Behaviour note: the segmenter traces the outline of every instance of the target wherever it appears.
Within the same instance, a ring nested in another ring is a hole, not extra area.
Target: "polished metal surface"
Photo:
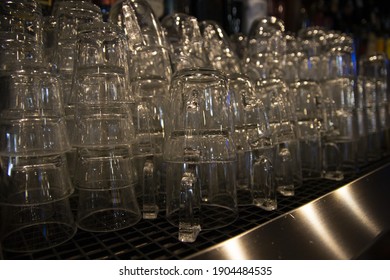
[[[383,248],[383,244],[390,244],[384,241],[390,240],[390,174],[390,162],[382,167],[332,192],[288,213],[224,242],[188,257],[190,259],[324,259],[360,259],[385,258],[390,259],[390,248]],[[375,248],[382,248],[382,253],[377,252]]]

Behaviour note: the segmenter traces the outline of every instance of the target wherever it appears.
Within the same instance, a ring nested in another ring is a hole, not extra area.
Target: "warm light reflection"
[[[227,244],[223,247],[224,253],[227,257],[227,259],[236,260],[243,260],[248,259],[248,255],[247,257],[245,250],[244,252],[245,245],[244,247],[243,244],[240,244],[240,239],[233,239],[228,242],[225,243]]]
[[[305,216],[305,218],[309,220],[310,224],[312,225],[311,229],[316,232],[317,236],[320,237],[321,241],[327,245],[327,246],[334,254],[339,259],[346,259],[349,257],[343,251],[342,246],[338,243],[336,238],[331,230],[327,227],[327,223],[322,219],[321,215],[316,207],[311,204],[309,204],[302,208],[302,211]]]
[[[380,233],[381,229],[379,228],[381,227],[376,224],[375,223],[375,219],[367,215],[367,211],[364,211],[361,207],[356,201],[356,198],[354,198],[353,194],[350,189],[346,188],[341,188],[336,192],[337,196],[340,196],[340,201],[341,201],[346,204],[347,204],[348,208],[357,218],[357,220],[360,220],[365,227],[361,227],[366,229],[374,236],[375,236]]]

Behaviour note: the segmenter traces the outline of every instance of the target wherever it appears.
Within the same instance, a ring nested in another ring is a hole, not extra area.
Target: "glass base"
[[[180,223],[179,226],[179,232],[178,237],[179,241],[184,242],[189,242],[187,243],[195,242],[196,239],[201,230],[201,228],[199,224],[195,224],[195,225],[187,223]]]
[[[254,203],[256,206],[261,208],[267,211],[272,211],[277,209],[277,202],[276,200],[266,199],[256,199],[255,198]]]

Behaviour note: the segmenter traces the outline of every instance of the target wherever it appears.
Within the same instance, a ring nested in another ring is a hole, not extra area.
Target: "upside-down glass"
[[[289,85],[299,80],[300,72],[299,66],[303,55],[301,51],[300,41],[291,33],[287,33],[285,36],[286,46],[286,53],[285,57],[284,74],[283,80]],[[309,77],[305,77],[306,80]]]
[[[36,42],[32,40],[31,36],[29,36],[23,33],[15,32],[0,32],[0,72],[9,71],[15,68],[16,65],[31,62],[37,62],[37,51]]]
[[[64,111],[62,99],[62,91],[58,80],[58,76],[52,74],[44,64],[31,61],[16,61],[7,70],[0,73],[0,84],[3,91],[1,106],[0,105],[1,112],[4,117],[18,118],[29,117],[53,117],[57,118],[64,117]]]
[[[317,82],[310,80],[300,80],[290,85],[290,94],[293,101],[297,118],[297,122],[300,133],[299,137],[301,154],[302,168],[302,175],[303,179],[315,179],[324,178],[334,180],[339,180],[343,179],[343,173],[340,171],[341,159],[339,148],[336,144],[326,140],[324,136],[326,133],[325,127],[326,117],[323,107],[323,100],[321,88]]]
[[[158,19],[155,15],[148,1],[144,0],[120,0],[115,2],[110,11],[109,17],[109,21],[120,26],[125,32],[128,38],[128,45],[131,52],[140,47],[159,47],[168,48],[167,42],[165,38],[165,35]]]
[[[35,0],[8,0],[0,2],[0,30],[2,34],[7,33],[23,34],[27,39],[27,40],[32,47],[28,53],[30,59],[36,62],[42,62],[42,57],[43,45],[42,40],[43,18],[40,4]]]
[[[135,192],[136,177],[132,160],[131,146],[135,139],[130,107],[125,104],[108,104],[100,106],[76,104],[76,124],[78,128],[79,141],[73,143],[77,150],[77,154],[74,181],[78,191],[79,199],[77,217],[77,223],[80,228],[91,231],[113,231],[132,226],[140,220],[141,216]]]
[[[3,246],[3,250],[7,251],[20,253],[40,251],[54,247],[69,241],[76,233],[76,228],[68,197],[61,200],[54,200],[46,203],[24,202],[8,204],[0,204],[1,218],[0,216],[2,233],[1,240]]]
[[[284,33],[285,29],[283,21],[275,17],[260,17],[253,22],[248,35],[246,55],[244,59],[245,70],[249,76],[255,80],[257,79],[276,78],[282,78],[284,75],[284,64],[286,48],[286,42]]]
[[[169,83],[172,73],[170,55],[169,50],[170,46],[165,37],[165,34],[159,21],[156,17],[148,1],[142,0],[120,0],[115,3],[110,11],[109,22],[117,25],[125,32],[128,51],[129,64],[132,69],[130,73],[130,82],[139,81],[159,80]]]
[[[63,89],[64,87],[64,103],[67,107],[71,102],[71,97],[73,72],[75,64],[77,50],[76,49],[77,35],[79,26],[88,23],[96,23],[102,21],[102,14],[100,9],[98,6],[86,1],[58,1],[56,8],[52,12],[52,21],[54,21],[55,37],[53,42],[54,46],[53,64],[55,65],[61,78]]]
[[[389,116],[389,103],[387,87],[388,75],[387,69],[388,63],[386,56],[383,54],[379,53],[368,56],[361,57],[359,61],[359,74],[358,78],[359,98],[359,106],[367,111],[368,129],[368,144],[369,160],[374,160],[382,157],[383,153],[388,155],[390,139],[389,130],[390,125]]]
[[[122,148],[114,147],[116,148],[78,148],[76,166],[75,183],[78,190],[79,201],[77,212],[77,223],[78,227],[88,231],[101,232],[115,231],[132,226],[138,222],[141,218],[141,214],[136,197],[135,190],[135,186],[136,178],[133,170],[129,148],[124,147]]]
[[[299,71],[300,79],[311,80],[321,82],[326,78],[327,73],[326,69],[327,57],[326,53],[329,46],[327,44],[327,33],[323,28],[316,26],[308,27],[303,29],[298,32],[297,38],[299,45],[299,47],[303,55],[300,62],[298,67]]]
[[[210,63],[213,68],[225,73],[228,81],[228,87],[231,94],[234,114],[234,140],[237,152],[237,193],[238,205],[254,205],[262,208],[266,210],[273,210],[277,208],[276,190],[275,185],[273,167],[273,163],[275,156],[275,151],[267,117],[264,107],[257,97],[251,82],[248,77],[242,74],[239,58],[233,50],[227,36],[223,30],[216,22],[210,21],[202,21],[200,24],[206,52],[209,58]]]
[[[265,108],[257,96],[251,83],[247,77],[239,74],[233,74],[228,76],[228,85],[233,98],[234,123],[235,127],[234,140],[237,152],[237,193],[238,205],[254,205],[268,211],[277,209],[277,195],[274,172],[275,148],[273,136],[270,129],[268,117],[266,113]]]
[[[134,117],[135,141],[133,148],[134,161],[138,177],[138,181],[136,189],[137,195],[141,201],[143,217],[145,219],[153,219],[157,218],[158,212],[164,209],[166,200],[165,181],[163,181],[164,171],[162,160],[162,154],[164,134],[164,124],[163,107],[162,103],[154,102],[155,99],[149,98],[144,99],[138,98],[137,104],[134,110]]]
[[[302,179],[301,156],[299,138],[299,130],[295,113],[294,105],[290,99],[288,92],[288,88],[284,82],[280,79],[266,79],[257,81],[255,89],[259,99],[263,102],[269,121],[270,128],[274,139],[274,144],[276,147],[276,154],[274,162],[275,179],[278,192],[285,196],[293,196],[296,189],[302,185]]]
[[[73,147],[98,148],[102,148],[106,147],[107,149],[130,145],[135,142],[134,135],[134,131],[132,118],[131,107],[126,104],[105,104],[104,106],[89,104],[76,104],[75,123],[75,131],[72,143]]]
[[[162,179],[164,175],[164,168],[162,162],[162,155],[167,103],[169,91],[169,84],[168,80],[156,77],[148,78],[145,74],[142,78],[131,80],[132,91],[135,99],[134,113],[135,143],[133,147],[134,160],[137,168],[137,172],[140,179],[137,186],[137,194],[142,197],[143,213],[143,218],[152,219],[156,218],[159,211],[165,208],[165,183]]]
[[[15,69],[4,72],[0,75],[0,85],[3,90],[3,101],[0,109],[1,119],[1,141],[0,150],[2,154],[15,156],[20,155],[45,155],[60,154],[68,151],[70,146],[66,129],[60,84],[57,77],[53,74],[47,71],[41,64],[33,63],[20,63]]]
[[[201,32],[203,38],[205,53],[211,66],[216,69],[228,74],[241,74],[242,72],[240,61],[232,46],[230,41],[227,35],[220,25],[213,21],[201,21],[199,24]]]
[[[295,189],[302,184],[302,175],[299,144],[298,140],[299,134],[293,103],[290,99],[288,92],[288,87],[283,80],[285,76],[284,72],[286,51],[286,43],[283,20],[273,17],[260,17],[253,22],[248,35],[248,42],[244,68],[245,71],[255,85],[256,93],[264,105],[268,117],[271,130],[276,148],[276,154],[274,162],[274,166],[276,185],[277,191],[286,196],[291,196],[295,194]]]
[[[301,45],[305,54],[306,63],[301,63],[300,73],[305,73],[308,78],[318,82],[321,87],[323,95],[323,107],[326,113],[326,117],[325,128],[326,132],[324,136],[326,141],[337,143],[339,147],[342,161],[341,170],[344,173],[355,172],[358,167],[358,159],[362,162],[366,160],[367,150],[366,139],[367,133],[364,111],[357,106],[356,96],[355,92],[356,86],[356,63],[353,48],[352,39],[344,34],[326,30],[320,27],[311,27],[300,30],[298,37],[301,41]],[[329,162],[332,162],[332,154],[328,154]]]
[[[171,52],[171,56],[174,72],[178,70],[196,67],[207,67],[208,63],[206,55],[203,48],[203,40],[197,18],[193,16],[181,13],[174,13],[163,18],[161,23],[163,28],[164,28],[167,40],[170,44]]]
[[[351,39],[347,35],[342,35],[345,39],[336,41],[331,43],[331,48],[327,51],[326,56],[327,61],[325,74],[321,84],[324,97],[332,103],[326,104],[332,108],[328,111],[330,113],[327,118],[332,121],[332,128],[334,133],[327,135],[331,141],[336,143],[339,147],[342,158],[342,171],[346,173],[357,172],[360,163],[364,163],[367,151],[366,139],[367,135],[367,123],[363,121],[365,118],[363,110],[357,106],[356,89],[356,62],[354,59],[354,53]]]
[[[162,148],[164,135],[165,105],[167,99],[172,72],[171,60],[169,46],[167,42],[161,25],[148,1],[142,0],[122,0],[116,2],[110,10],[109,21],[118,25],[125,31],[129,52],[129,81],[132,94],[135,99],[133,114],[136,142],[133,146],[134,161],[139,180],[136,189],[138,197],[141,202],[144,219],[153,219],[157,217],[159,210],[165,209],[165,184],[163,180],[164,170],[162,163]]]
[[[225,76],[218,71],[207,69],[193,69],[176,72],[172,80],[170,102],[168,113],[169,118],[166,127],[166,135],[163,153],[163,159],[166,166],[167,207],[166,214],[169,221],[179,228],[179,240],[183,242],[194,242],[201,230],[208,230],[220,228],[234,222],[238,215],[236,191],[236,151],[233,139],[233,120],[231,99]]]

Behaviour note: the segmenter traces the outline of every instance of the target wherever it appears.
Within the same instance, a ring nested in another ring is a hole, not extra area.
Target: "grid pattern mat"
[[[193,254],[236,236],[312,201],[380,167],[390,160],[387,158],[362,168],[357,174],[346,176],[343,181],[313,180],[304,182],[303,186],[297,189],[294,197],[278,197],[278,209],[270,212],[251,206],[239,207],[239,217],[233,224],[217,230],[207,231],[201,231],[195,243],[182,243],[177,240],[177,229],[167,222],[162,213],[156,220],[142,220],[133,227],[110,233],[94,233],[78,230],[75,236],[68,242],[53,248],[38,252],[22,254],[3,252],[3,259],[94,259],[183,259]]]

